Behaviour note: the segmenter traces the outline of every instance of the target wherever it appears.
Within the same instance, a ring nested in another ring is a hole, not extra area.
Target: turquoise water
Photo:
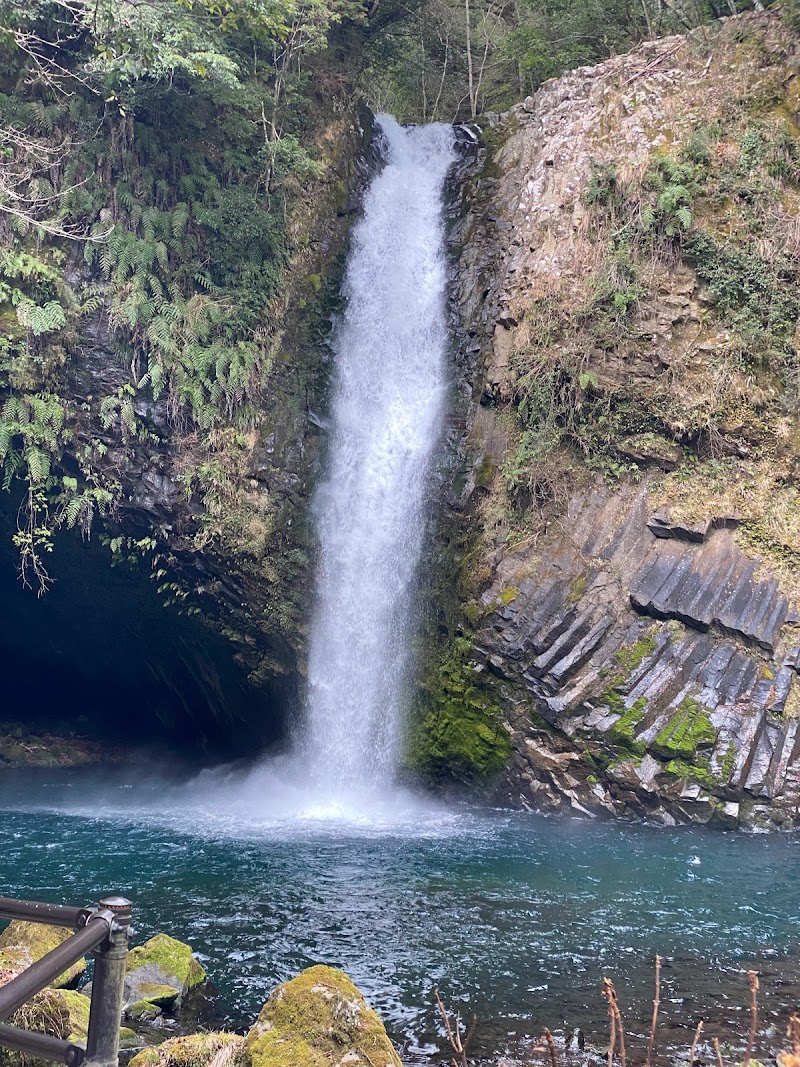
[[[690,829],[667,831],[511,813],[393,802],[378,816],[313,811],[274,814],[267,785],[261,782],[259,805],[207,778],[187,791],[154,782],[134,788],[121,781],[103,785],[74,775],[4,779],[0,789],[0,893],[80,904],[111,890],[126,892],[134,901],[138,941],[161,929],[194,944],[219,992],[218,1009],[229,1025],[248,1026],[272,986],[313,962],[345,967],[386,1020],[410,1063],[425,1062],[438,1045],[432,991],[437,984],[449,1002],[480,1017],[478,1050],[486,1054],[517,1046],[521,1038],[552,1028],[582,1028],[600,1042],[605,1031],[601,976],[613,976],[632,1029],[646,1030],[652,995],[652,958],[659,951],[664,960],[664,1041],[681,1042],[702,1013],[709,1033],[741,1033],[747,984],[742,972],[754,963],[762,970],[762,1007],[767,1024],[798,1004],[796,948],[800,907],[799,838],[784,836],[747,836]]]

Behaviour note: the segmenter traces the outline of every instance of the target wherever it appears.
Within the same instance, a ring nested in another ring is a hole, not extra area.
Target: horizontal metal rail
[[[86,1047],[43,1034],[0,1023],[0,1046],[59,1062],[69,1067],[118,1067],[119,1036],[128,938],[130,934],[131,902],[124,897],[110,896],[100,901],[98,907],[76,908],[0,897],[0,917],[74,928],[77,932],[0,988],[0,1020],[7,1019],[24,1004],[92,950],[94,958],[94,971]]]
[[[13,919],[36,922],[76,929],[86,925],[87,920],[97,909],[85,908],[76,908],[53,904],[21,900],[4,897],[0,897],[0,919]]]
[[[84,928],[70,937],[33,964],[12,980],[0,988],[0,1020],[5,1020],[26,1002],[52,982],[61,974],[108,938],[111,931],[114,917],[111,912],[98,912],[92,917]]]
[[[78,1045],[46,1035],[21,1029],[7,1025],[0,1025],[0,1045],[19,1052],[41,1057],[63,1063],[67,1067],[81,1067],[86,1055],[85,1049]]]

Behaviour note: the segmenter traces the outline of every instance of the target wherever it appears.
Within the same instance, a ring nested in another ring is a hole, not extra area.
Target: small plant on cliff
[[[690,163],[677,161],[668,157],[658,161],[645,177],[643,187],[655,195],[642,208],[642,224],[645,232],[656,237],[674,238],[688,231],[692,225],[693,218],[691,209],[695,190],[695,171]]]
[[[798,269],[794,262],[780,255],[768,260],[760,256],[753,245],[737,248],[726,245],[704,230],[699,230],[686,240],[685,251],[699,277],[707,286],[719,312],[730,325],[739,330],[755,355],[776,356],[783,361],[792,356],[792,340],[800,309],[798,293]]]

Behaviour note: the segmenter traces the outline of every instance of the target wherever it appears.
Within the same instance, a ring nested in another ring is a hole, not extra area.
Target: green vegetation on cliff
[[[581,470],[599,472],[613,485],[626,477],[639,478],[648,466],[678,472],[665,478],[664,504],[679,496],[694,497],[698,516],[708,504],[709,490],[698,486],[729,455],[746,464],[772,456],[770,487],[783,499],[783,516],[791,515],[794,449],[789,421],[798,401],[795,330],[800,308],[800,287],[794,221],[800,198],[800,130],[796,119],[797,79],[784,77],[795,48],[794,37],[774,18],[765,42],[763,28],[730,26],[710,42],[710,61],[758,71],[758,93],[739,95],[728,82],[710,89],[703,124],[698,123],[688,99],[669,129],[654,123],[646,158],[634,164],[608,150],[595,159],[582,197],[581,222],[571,255],[585,267],[578,283],[568,273],[530,301],[523,321],[516,328],[507,390],[516,420],[513,447],[501,468],[512,507],[529,515],[564,498],[565,487]],[[694,336],[678,322],[670,335],[649,318],[677,285],[696,327]],[[766,498],[766,482],[756,498],[744,491],[730,510],[774,510],[778,497]],[[751,482],[756,471],[752,465],[741,481]]]
[[[210,537],[226,529],[232,541],[256,538],[240,488],[240,454],[249,452],[247,438],[262,422],[263,395],[281,351],[287,279],[308,246],[308,183],[324,183],[330,156],[323,137],[335,116],[335,99],[347,94],[346,73],[330,38],[344,56],[365,12],[358,0],[293,0],[273,6],[239,0],[197,4],[174,0],[139,5],[113,0],[97,5],[78,0],[35,0],[0,4],[0,152],[0,462],[3,488],[25,487],[16,536],[24,580],[47,586],[45,558],[58,526],[90,528],[95,514],[107,515],[120,502],[124,486],[106,457],[111,437],[128,449],[138,442],[155,448],[169,435],[195,449],[186,484],[206,499]],[[74,380],[74,355],[87,345],[111,345],[122,369],[99,374],[97,381]],[[321,196],[342,201],[342,189]]]
[[[464,636],[455,638],[449,650],[438,652],[428,674],[423,677],[417,699],[418,703],[408,747],[409,764],[413,769],[433,778],[448,778],[471,782],[488,780],[501,772],[511,752],[511,742],[502,721],[491,683],[470,656],[472,645]]]

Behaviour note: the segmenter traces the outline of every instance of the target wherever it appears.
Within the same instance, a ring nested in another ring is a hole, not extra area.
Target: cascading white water
[[[441,428],[447,377],[446,270],[441,200],[445,175],[455,157],[453,128],[441,124],[404,129],[389,115],[377,118],[386,141],[386,165],[373,180],[365,198],[363,217],[355,228],[344,286],[346,311],[333,339],[336,368],[331,424],[329,471],[314,500],[321,555],[310,638],[308,708],[305,753],[317,792],[331,799],[391,785],[395,772],[403,724],[403,707],[409,662],[410,602],[423,540],[424,509],[430,464]]]

